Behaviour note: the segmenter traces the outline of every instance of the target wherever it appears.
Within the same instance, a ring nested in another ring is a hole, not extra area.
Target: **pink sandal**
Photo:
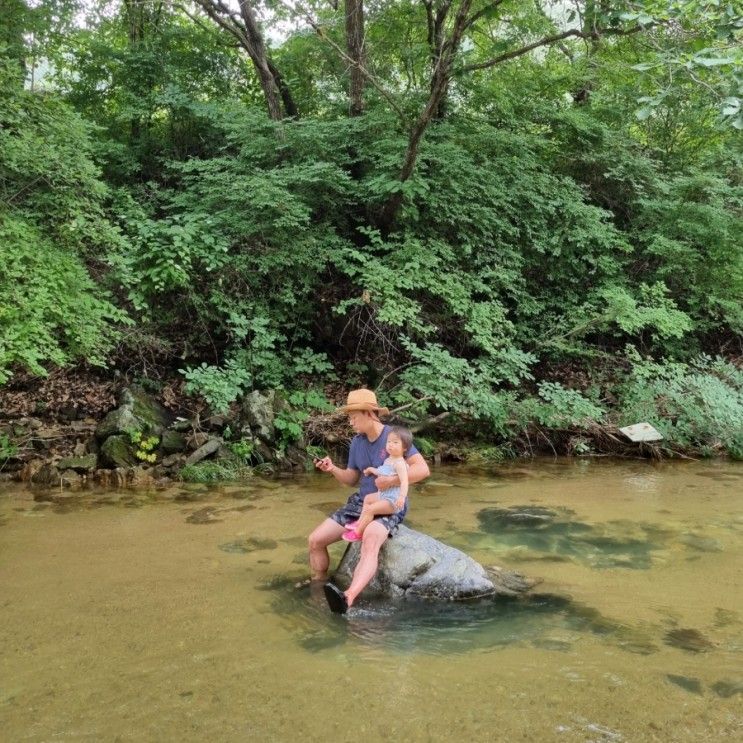
[[[360,535],[353,529],[348,529],[342,534],[342,539],[348,542],[356,542],[362,540],[362,535]]]

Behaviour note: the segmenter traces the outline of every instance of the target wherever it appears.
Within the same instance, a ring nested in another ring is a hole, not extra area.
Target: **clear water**
[[[35,501],[33,491],[7,488],[0,492],[0,722],[3,740],[355,741],[364,736],[439,741],[714,741],[743,739],[743,466],[732,463],[670,463],[546,460],[489,471],[439,467],[414,493],[408,524],[466,551],[483,564],[503,566],[543,580],[527,599],[464,604],[390,603],[365,598],[348,617],[332,616],[317,591],[295,585],[306,576],[306,535],[348,492],[319,473],[291,480],[222,487],[182,486],[159,492],[108,491],[75,495],[55,492],[56,503]],[[337,544],[331,554],[337,562],[344,547]]]

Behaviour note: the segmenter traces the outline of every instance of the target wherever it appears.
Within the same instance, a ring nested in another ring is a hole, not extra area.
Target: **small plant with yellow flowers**
[[[151,436],[145,437],[141,431],[131,431],[129,434],[130,441],[135,448],[135,454],[136,458],[142,461],[152,463],[156,461],[157,456],[154,450],[159,443],[159,437],[155,436]]]

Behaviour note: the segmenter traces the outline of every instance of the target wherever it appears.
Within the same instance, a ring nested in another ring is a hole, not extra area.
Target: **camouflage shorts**
[[[358,491],[351,495],[346,503],[340,508],[330,515],[330,518],[340,525],[344,526],[349,523],[357,520],[360,516],[363,505],[363,498]],[[400,511],[389,515],[375,517],[374,521],[382,523],[391,537],[405,517],[408,506],[407,498],[405,504]]]

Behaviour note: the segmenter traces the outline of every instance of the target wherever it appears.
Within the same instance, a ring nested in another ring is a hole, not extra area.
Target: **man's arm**
[[[342,469],[336,466],[332,461],[330,457],[326,457],[315,462],[315,466],[322,471],[331,473],[335,479],[344,485],[353,486],[357,484],[360,478],[360,474],[357,470],[348,468]]]
[[[406,461],[409,467],[408,472],[408,483],[413,484],[422,481],[430,475],[430,471],[428,465],[423,457],[419,452],[407,458]],[[382,476],[376,478],[375,483],[376,487],[381,490],[400,485],[400,481],[398,476]]]

